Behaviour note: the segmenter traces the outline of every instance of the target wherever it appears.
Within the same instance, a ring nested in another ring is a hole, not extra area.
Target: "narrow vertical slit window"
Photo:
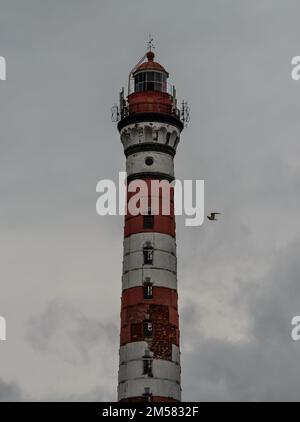
[[[167,132],[166,137],[166,145],[169,145],[171,133],[169,132]]]
[[[151,211],[149,211],[148,214],[143,216],[143,225],[145,229],[153,229],[154,227],[154,215],[151,214]]]
[[[153,335],[153,325],[151,321],[144,321],[143,325],[144,337],[147,338],[151,338]]]
[[[149,377],[153,377],[153,360],[150,358],[145,357],[143,360],[143,375],[148,375]]]
[[[150,282],[145,282],[144,285],[144,299],[153,299],[153,284]]]
[[[153,263],[153,258],[154,252],[153,247],[149,246],[144,246],[143,251],[143,255],[144,265],[152,265]]]

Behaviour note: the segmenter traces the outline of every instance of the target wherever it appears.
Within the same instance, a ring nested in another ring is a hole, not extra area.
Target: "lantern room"
[[[151,50],[146,54],[148,61],[142,64],[135,70],[133,74],[134,82],[134,92],[156,91],[161,92],[167,92],[167,79],[169,75],[165,69],[159,64],[154,61],[154,54]]]
[[[130,75],[131,81],[129,87],[128,100],[129,114],[134,113],[156,112],[160,113],[175,114],[176,105],[175,88],[167,82],[169,75],[163,66],[153,60],[155,56],[153,51],[148,51],[146,55],[147,61],[137,66]]]
[[[168,82],[169,74],[163,66],[154,60],[155,56],[154,52],[149,50],[131,71],[128,80],[128,93],[126,97],[124,87],[120,93],[119,102],[119,107],[116,105],[112,107],[112,121],[118,122],[118,129],[120,130],[131,122],[134,123],[147,120],[150,118],[159,121],[168,122],[178,127],[181,131],[189,120],[189,107],[183,100],[180,111],[177,105],[176,91],[175,87]]]

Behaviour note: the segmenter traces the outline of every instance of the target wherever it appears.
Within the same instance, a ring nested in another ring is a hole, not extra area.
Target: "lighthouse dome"
[[[162,72],[168,77],[169,75],[165,68],[160,64],[159,63],[154,61],[155,55],[153,51],[148,51],[146,56],[148,61],[143,63],[137,67],[138,68],[134,71],[133,76],[142,71],[157,71]]]
[[[168,92],[168,87],[167,80],[169,75],[165,68],[160,64],[154,61],[155,54],[151,51],[148,51],[146,55],[148,61],[141,64],[134,70],[132,74],[134,81],[134,92],[156,91],[157,92]]]

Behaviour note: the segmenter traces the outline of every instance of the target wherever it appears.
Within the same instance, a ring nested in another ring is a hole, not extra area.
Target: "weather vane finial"
[[[154,42],[154,40],[150,32],[149,34],[149,40],[147,44],[148,51],[151,51],[155,49]]]

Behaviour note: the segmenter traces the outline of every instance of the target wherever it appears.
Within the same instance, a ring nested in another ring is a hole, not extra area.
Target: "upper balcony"
[[[119,109],[116,105],[112,110],[112,119],[119,122],[119,129],[132,122],[142,121],[149,118],[165,122],[176,125],[181,131],[189,119],[188,107],[186,103],[182,103],[181,111],[177,107],[176,90],[174,86],[168,83],[168,79],[169,75],[165,68],[158,63],[154,61],[154,52],[148,51],[141,61],[136,65],[129,75],[128,86],[128,93],[126,97],[123,89],[120,94],[120,104]],[[146,56],[148,61],[142,62]]]

